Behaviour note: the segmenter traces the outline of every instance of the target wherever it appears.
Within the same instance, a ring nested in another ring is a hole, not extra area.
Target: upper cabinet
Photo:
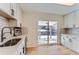
[[[11,6],[11,15],[15,18],[17,22],[16,22],[18,27],[22,26],[21,25],[22,13],[20,5],[15,3],[12,3]]]
[[[76,11],[75,11],[71,13],[64,16],[64,27],[66,28],[70,28],[77,27],[75,28],[79,27],[79,10],[78,10]]]
[[[10,3],[0,3],[0,15],[4,16],[5,17],[9,18],[11,13],[10,7]]]
[[[17,9],[16,11],[17,7],[17,4],[15,3],[0,3],[0,15],[1,15],[7,18],[11,18],[16,19]]]
[[[10,14],[11,13],[10,8],[10,3],[0,3],[0,10],[4,11],[5,13]]]
[[[14,16],[12,17],[17,18],[17,4],[16,3],[12,3],[10,4],[11,8],[10,6],[11,14],[11,16]]]
[[[22,12],[21,8],[19,4],[17,4],[17,26],[20,27],[21,25],[22,20],[21,22],[22,19]]]
[[[67,28],[71,28],[75,26],[75,13],[71,13],[64,16],[64,27]]]
[[[21,8],[19,4],[13,3],[0,3],[0,15],[1,15],[11,20],[10,22],[16,24],[14,23],[18,24],[15,26],[20,26],[21,24],[22,14],[21,16],[22,12],[21,14]],[[11,19],[16,19],[14,21]],[[14,26],[13,24],[12,26]],[[15,21],[16,21],[16,22],[15,23]]]
[[[0,3],[0,15],[4,16],[4,17],[12,19],[16,19],[16,4],[14,3]]]
[[[75,12],[75,21],[76,27],[79,27],[79,10]]]

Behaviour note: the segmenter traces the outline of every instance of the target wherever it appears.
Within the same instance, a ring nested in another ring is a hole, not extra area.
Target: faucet
[[[9,33],[12,34],[11,27],[3,27],[1,31],[1,41],[2,43],[4,39],[6,39],[4,36],[5,33]],[[5,32],[4,34],[4,29],[6,29],[7,28],[11,31],[9,32]]]

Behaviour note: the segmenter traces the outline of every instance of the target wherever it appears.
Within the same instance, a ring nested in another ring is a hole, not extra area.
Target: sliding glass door
[[[48,42],[48,21],[39,21],[38,24],[38,43],[41,44],[47,44]]]
[[[57,22],[51,21],[49,21],[49,33],[51,34],[48,35],[49,37],[48,41],[49,39],[49,44],[56,43],[57,43]]]
[[[38,24],[38,44],[48,44],[57,43],[57,22],[51,21],[39,21]]]

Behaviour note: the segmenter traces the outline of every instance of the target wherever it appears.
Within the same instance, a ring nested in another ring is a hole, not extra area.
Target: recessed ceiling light
[[[76,3],[56,3],[62,5],[71,6],[75,4]]]

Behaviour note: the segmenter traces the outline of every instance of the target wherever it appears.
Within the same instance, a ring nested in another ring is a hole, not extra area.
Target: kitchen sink
[[[12,39],[8,41],[1,45],[0,46],[1,47],[13,46],[17,44],[21,39],[22,38],[15,38],[17,39]]]

